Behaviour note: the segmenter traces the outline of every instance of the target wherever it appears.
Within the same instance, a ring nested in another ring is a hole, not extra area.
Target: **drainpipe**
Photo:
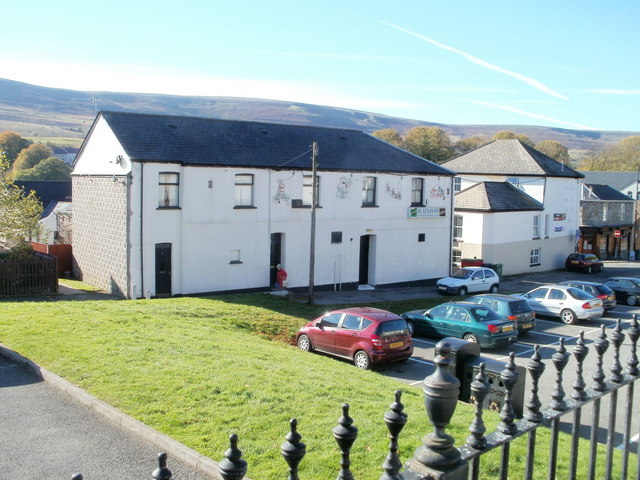
[[[144,284],[144,247],[143,236],[144,232],[143,223],[144,199],[143,195],[144,191],[143,170],[144,163],[140,161],[140,259],[141,279],[140,278],[141,289],[140,290],[143,295],[145,291]]]

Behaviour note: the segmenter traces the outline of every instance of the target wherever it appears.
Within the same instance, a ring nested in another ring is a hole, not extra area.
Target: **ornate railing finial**
[[[380,480],[400,480],[403,478],[400,472],[402,464],[398,455],[398,437],[407,422],[407,414],[403,412],[404,406],[401,402],[401,398],[402,392],[398,389],[395,393],[395,401],[389,405],[390,410],[384,414],[384,419],[388,429],[390,438],[389,448],[389,452],[382,466],[385,471],[380,478]]]
[[[333,428],[333,434],[340,449],[341,453],[341,470],[336,480],[352,480],[353,476],[350,470],[350,450],[357,437],[358,429],[353,425],[353,421],[349,414],[349,405],[345,402],[342,406],[343,415],[338,420],[339,425]]]
[[[514,422],[515,418],[516,418],[513,406],[512,393],[519,376],[516,370],[515,359],[515,353],[511,352],[509,355],[509,360],[505,368],[500,374],[500,378],[505,387],[504,403],[500,412],[501,421],[497,427],[500,432],[506,435],[512,435],[517,431],[517,427]]]
[[[640,331],[638,323],[637,314],[633,314],[632,325],[628,330],[628,336],[632,343],[631,354],[630,358],[627,362],[627,367],[626,371],[629,375],[636,376],[640,375],[640,371],[638,368],[639,362],[637,354],[637,342],[640,335]]]
[[[172,472],[167,467],[167,454],[164,452],[160,452],[157,457],[159,466],[153,471],[152,476],[153,480],[172,480]]]
[[[606,337],[605,330],[605,326],[601,324],[601,332],[598,338],[594,343],[594,347],[596,351],[597,355],[596,371],[593,373],[592,377],[594,381],[591,387],[594,391],[601,392],[605,391],[606,387],[604,383],[605,375],[602,367],[603,363],[603,356],[607,349],[608,349],[609,343]]]
[[[293,418],[290,421],[290,432],[285,436],[286,441],[281,446],[281,453],[289,466],[289,480],[298,480],[298,465],[306,453],[306,445],[300,441],[302,437],[297,431],[297,419]]]
[[[609,380],[613,383],[621,383],[623,378],[622,375],[622,367],[620,361],[620,348],[625,336],[622,332],[621,325],[621,319],[618,317],[616,325],[611,334],[611,342],[614,347],[614,359],[610,371]]]
[[[569,355],[564,345],[564,338],[560,338],[558,347],[552,356],[552,361],[556,369],[555,387],[551,394],[552,399],[550,403],[551,408],[556,411],[564,411],[567,407],[565,399],[564,401],[565,393],[562,384],[562,373],[567,364],[569,359]]]
[[[247,462],[242,458],[242,452],[237,448],[238,438],[237,434],[233,434],[229,436],[230,448],[225,452],[223,460],[219,462],[219,468],[221,476],[225,480],[242,480],[247,470]]]
[[[542,405],[538,395],[538,386],[539,380],[545,369],[545,364],[541,361],[541,357],[539,351],[539,345],[534,345],[534,353],[526,367],[530,374],[532,379],[531,386],[531,395],[526,405],[527,410],[523,416],[529,421],[535,423],[539,423],[542,421],[543,417],[540,411]]]
[[[484,400],[489,391],[489,386],[486,375],[486,365],[484,361],[479,364],[479,370],[474,380],[470,385],[471,393],[470,402],[475,405],[475,416],[469,428],[470,434],[466,440],[467,445],[475,449],[480,450],[485,448],[487,441],[484,435],[486,431],[482,416]]]
[[[570,397],[578,401],[583,401],[588,397],[585,391],[586,385],[583,376],[583,363],[588,353],[588,349],[585,345],[584,336],[584,331],[580,331],[576,346],[573,349],[573,354],[577,362],[576,373],[576,377],[572,385],[573,391]]]

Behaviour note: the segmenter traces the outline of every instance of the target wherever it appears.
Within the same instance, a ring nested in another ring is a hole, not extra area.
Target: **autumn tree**
[[[24,244],[27,238],[32,236],[36,237],[40,229],[39,222],[43,209],[42,204],[33,191],[26,194],[23,189],[14,184],[8,175],[9,163],[5,156],[0,153],[0,237],[10,249]]]
[[[491,140],[515,139],[517,139],[523,143],[533,147],[534,143],[529,139],[529,137],[523,134],[517,134],[513,132],[505,130],[498,132],[491,137]]]
[[[463,138],[455,143],[454,148],[455,154],[459,156],[470,152],[485,145],[490,142],[489,138],[482,136],[471,136],[473,137]]]
[[[34,143],[19,153],[12,167],[12,174],[14,177],[21,171],[30,169],[34,167],[43,160],[52,156],[52,152],[50,148],[41,143]]]
[[[567,165],[570,163],[570,159],[567,147],[556,141],[552,140],[545,140],[540,142],[535,145],[536,150],[540,151],[549,157],[554,159],[562,163]]]
[[[379,139],[396,146],[402,147],[403,143],[402,135],[395,129],[390,128],[386,129],[378,130],[372,133],[373,136]]]
[[[30,141],[11,131],[5,131],[0,133],[0,152],[3,152],[10,167],[12,166],[20,152],[31,145]]]
[[[30,181],[65,181],[70,180],[71,167],[62,160],[56,157],[49,157],[31,168],[17,171],[15,175],[15,180]]]
[[[404,139],[404,148],[412,153],[436,163],[442,163],[451,158],[454,154],[452,142],[447,134],[441,128],[433,126],[431,127],[420,126],[412,128],[408,131]]]
[[[617,142],[613,145],[606,147],[600,151],[594,152],[583,159],[579,165],[579,169],[583,170],[602,171],[636,171],[640,166],[640,136],[629,136]]]

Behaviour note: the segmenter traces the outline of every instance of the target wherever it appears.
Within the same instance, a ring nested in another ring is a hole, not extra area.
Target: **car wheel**
[[[407,321],[407,325],[409,333],[412,337],[414,335],[415,329],[414,323],[411,321]]]
[[[495,284],[493,285],[492,285],[489,291],[491,292],[489,293],[497,293],[498,291],[498,286],[499,285]]]
[[[575,313],[571,310],[569,309],[565,309],[561,311],[560,316],[562,322],[566,324],[571,325],[575,324],[577,320]]]
[[[633,295],[629,295],[626,300],[626,301],[629,306],[633,306],[637,304],[638,302],[638,301],[637,297]]]
[[[473,343],[479,343],[478,337],[477,336],[473,334],[468,333],[463,336],[463,340]]]
[[[366,370],[370,368],[371,364],[369,356],[365,351],[361,350],[354,355],[354,364],[359,368]]]
[[[465,287],[460,287],[458,291],[458,295],[463,296],[467,294],[467,288]]]
[[[309,337],[305,335],[301,335],[298,339],[297,346],[303,351],[308,352],[313,350]]]
[[[590,265],[588,268],[587,266],[586,272],[587,274],[591,274],[592,272],[592,268]]]

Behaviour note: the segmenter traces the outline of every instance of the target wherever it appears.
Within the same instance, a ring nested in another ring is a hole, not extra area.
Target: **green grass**
[[[247,475],[255,480],[283,478],[287,469],[278,449],[289,429],[288,421],[292,416],[299,420],[298,430],[307,446],[307,455],[301,465],[301,478],[332,478],[338,474],[340,457],[331,429],[336,425],[345,401],[360,433],[352,451],[352,469],[357,479],[377,479],[389,444],[383,418],[397,388],[401,388],[409,420],[400,438],[400,458],[410,459],[425,433],[433,431],[425,415],[421,388],[406,386],[373,371],[361,371],[349,363],[300,351],[291,344],[298,327],[332,307],[310,306],[267,294],[128,301],[3,302],[0,307],[0,339],[2,343],[139,420],[218,461],[228,446],[228,435],[237,433],[249,470]],[[459,402],[453,425],[448,430],[459,446],[465,441],[473,415],[472,407]],[[524,440],[512,445],[512,478],[519,477],[527,450]],[[436,299],[386,303],[375,306],[398,312],[432,305]],[[493,478],[499,462],[497,452],[483,459],[483,478]],[[536,462],[539,473],[546,471],[548,446],[539,444]],[[559,474],[566,476],[569,451],[562,447]],[[492,431],[499,420],[494,412],[484,416],[488,431]],[[538,437],[549,436],[544,428]]]
[[[78,280],[70,279],[59,279],[59,284],[62,285],[68,286],[68,287],[87,292],[99,292],[100,290],[99,288],[88,284]]]

